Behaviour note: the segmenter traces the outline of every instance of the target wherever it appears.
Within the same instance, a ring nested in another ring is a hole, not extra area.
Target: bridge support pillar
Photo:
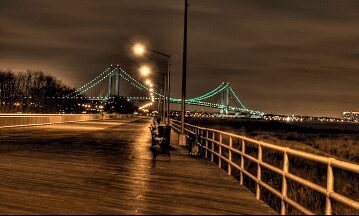
[[[222,91],[221,94],[221,105],[223,105],[223,108],[220,109],[220,114],[223,115],[223,114],[228,115],[229,99],[229,89],[228,87]]]
[[[229,99],[229,88],[227,87],[225,91],[225,105],[226,107],[225,114],[228,115]]]
[[[119,92],[120,94],[119,85],[120,80],[119,75],[119,71],[117,68],[116,73],[116,87],[115,92],[116,90],[116,96],[120,97],[118,96],[120,96]]]
[[[224,105],[224,92],[222,91],[221,93],[220,104],[223,105]],[[224,108],[223,106],[220,110],[220,114],[223,115],[224,113]]]
[[[223,101],[224,99],[223,103],[225,107],[224,110],[224,114],[227,115],[228,115],[229,99],[229,89],[228,87],[224,90],[223,95]],[[228,85],[229,87],[229,84]]]
[[[112,83],[112,73],[109,77],[108,90],[108,97],[111,97]]]

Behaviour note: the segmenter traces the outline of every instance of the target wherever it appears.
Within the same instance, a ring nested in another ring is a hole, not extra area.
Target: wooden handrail
[[[198,145],[205,150],[205,157],[208,158],[210,152],[210,160],[214,162],[214,155],[218,157],[218,166],[221,167],[222,160],[228,162],[228,174],[231,175],[233,167],[240,172],[240,184],[243,184],[243,174],[256,182],[256,198],[259,199],[261,195],[260,186],[265,188],[276,196],[281,199],[281,215],[287,214],[286,203],[304,214],[314,214],[312,211],[304,207],[287,196],[287,179],[289,179],[318,192],[322,194],[326,197],[325,214],[332,215],[332,200],[334,200],[359,211],[359,202],[338,193],[334,192],[334,182],[333,167],[348,171],[359,175],[359,164],[351,163],[332,158],[318,155],[280,146],[239,135],[219,130],[192,125],[185,123],[185,132],[195,134],[200,138]],[[288,155],[324,164],[327,166],[327,183],[325,188],[308,180],[289,172],[289,162]],[[261,166],[282,176],[282,190],[278,191],[262,180]],[[273,165],[263,161],[263,148],[272,150],[283,153],[283,169],[278,168]],[[257,164],[257,171],[256,175],[251,174],[244,166],[245,158]],[[248,143],[256,145],[258,149],[258,153],[256,158],[246,153],[246,146]],[[241,150],[233,148],[233,138],[235,138],[241,141]],[[233,153],[240,155],[241,159],[240,166],[232,161]],[[174,129],[179,132],[180,122],[172,119],[171,123]],[[229,136],[229,143],[223,143],[223,136]],[[228,157],[222,153],[222,148],[228,149]],[[214,145],[218,145],[218,152],[215,151]],[[216,134],[219,136],[216,140]]]

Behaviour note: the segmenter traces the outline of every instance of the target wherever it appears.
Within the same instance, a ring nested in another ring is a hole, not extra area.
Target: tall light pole
[[[185,5],[184,24],[184,32],[183,51],[183,57],[182,76],[182,91],[181,118],[181,132],[179,136],[179,144],[180,146],[184,146],[186,145],[186,141],[185,128],[184,129],[185,123],[185,110],[186,90],[186,79],[187,59],[187,20],[188,2],[189,1],[185,0]]]
[[[165,73],[157,72],[156,74],[160,75],[164,77],[164,84],[162,84],[155,82],[155,84],[161,86],[161,90],[159,94],[159,104],[161,104],[162,105],[157,107],[161,107],[161,112],[159,112],[162,120],[165,120],[166,117],[165,112],[166,107],[165,100],[166,96],[164,92],[162,91],[166,91],[167,83],[167,76]],[[142,76],[147,77],[153,72],[150,67],[146,65],[142,65],[139,69],[140,72]],[[150,89],[151,94],[153,94],[153,91],[152,86],[154,85],[150,79],[146,79],[145,82],[146,85],[150,87],[149,91]],[[163,98],[163,102],[162,104],[162,100]],[[159,108],[158,111],[160,110]],[[163,90],[162,88],[163,86]]]
[[[166,84],[167,84],[165,87],[165,91],[166,91],[164,95],[165,95],[165,102],[166,106],[165,113],[166,123],[169,124],[169,113],[170,95],[170,75],[171,59],[171,55],[165,54],[161,52],[153,50],[149,50],[152,52],[160,55],[167,58],[168,62],[167,67]]]
[[[166,120],[166,123],[169,124],[169,113],[170,93],[170,75],[171,59],[171,55],[167,54],[155,50],[149,49],[145,49],[147,48],[143,45],[139,43],[137,43],[132,48],[134,53],[139,56],[143,56],[147,51],[157,54],[163,57],[166,57],[168,61],[168,65],[165,85],[164,88],[164,97],[165,109],[164,116]]]
[[[166,117],[166,94],[168,86],[167,82],[167,78],[168,76],[164,73],[162,73],[158,72],[158,74],[163,76],[164,78],[164,84],[155,83],[158,85],[161,85],[163,87],[163,91],[161,90],[159,98],[160,98],[160,101],[162,101],[161,98],[161,93],[163,96],[163,102],[161,106],[161,119],[165,121]]]
[[[163,109],[165,107],[161,106],[162,101],[161,94],[164,92],[162,91],[165,85],[166,84],[160,84],[162,83],[155,82],[154,86],[155,85],[160,87],[160,94],[158,96],[158,105],[157,110],[159,115],[160,113],[162,118],[164,116]]]
[[[170,85],[171,87],[170,82],[171,84],[170,78],[171,72],[170,74],[171,61],[171,57],[169,54],[168,63],[167,82],[167,109],[167,122],[168,126],[170,123],[169,119],[170,103]]]

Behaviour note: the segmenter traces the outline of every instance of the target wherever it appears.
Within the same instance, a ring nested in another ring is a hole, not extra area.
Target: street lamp
[[[188,0],[185,0],[184,23],[184,28],[183,47],[183,51],[182,80],[182,89],[181,118],[181,132],[179,136],[179,145],[184,146],[186,145],[185,125],[185,112],[186,88],[187,65],[187,26],[188,4]]]
[[[142,65],[139,69],[140,72],[142,76],[147,77],[151,72],[151,68],[147,65]]]
[[[139,69],[140,72],[142,76],[148,76],[152,71],[150,67],[151,66],[146,65],[142,65]],[[151,80],[146,78],[145,83],[148,87],[149,85],[149,90],[152,97],[153,95],[153,84]],[[165,100],[166,96],[162,94],[162,87],[161,89],[159,100],[159,106],[162,100],[162,96],[161,95],[163,95],[163,106],[161,106],[161,110],[164,110],[165,108]],[[161,118],[164,119],[165,119],[165,115],[166,116],[164,111],[162,111],[161,114]],[[165,82],[162,86],[164,87],[164,90],[166,90],[166,84],[167,86],[166,79],[165,79]],[[166,78],[166,74],[158,72],[157,74],[164,76]],[[153,103],[154,99],[154,98],[151,98]],[[133,48],[133,50],[138,50],[134,48]]]
[[[151,80],[148,79],[144,82],[149,86],[152,84]]]
[[[138,56],[143,56],[146,50],[144,45],[139,43],[138,43],[134,45],[132,49],[133,49],[134,54]]]
[[[164,107],[160,104],[162,104],[162,96],[163,98],[163,105],[165,101],[164,102],[165,97],[161,95],[164,93],[162,92],[164,91],[162,91],[165,85],[166,84],[160,84],[162,83],[155,82],[155,84],[152,84],[160,87],[160,92],[158,96],[158,112],[163,120],[165,116],[164,113],[165,115],[164,111]],[[154,94],[152,90],[151,94],[151,99],[153,103],[154,101]],[[151,87],[150,92],[151,90],[151,89],[154,90]]]
[[[164,120],[166,119],[166,110],[165,112],[166,106],[166,95],[165,95],[167,84],[166,79],[164,79],[164,83],[161,83],[155,82],[155,84],[150,83],[153,85],[156,85],[161,87],[159,97],[159,102],[161,105],[161,119]],[[166,74],[158,72],[157,74],[161,75],[165,78],[166,78]],[[150,89],[149,89],[151,93],[154,93],[153,92],[153,88],[151,88]],[[162,100],[163,98],[163,103],[161,102]],[[161,79],[160,79],[161,81],[163,80]],[[158,76],[157,79],[159,78]],[[151,89],[152,89],[152,92],[151,91]],[[158,79],[157,81],[159,81]]]
[[[166,83],[164,88],[165,90],[164,95],[164,99],[166,104],[166,108],[167,110],[165,113],[166,123],[169,124],[169,111],[170,93],[170,75],[171,59],[171,55],[166,54],[155,50],[151,50],[147,49],[146,48],[143,44],[139,43],[136,43],[132,48],[135,55],[139,56],[143,56],[146,52],[147,51],[149,51],[156,54],[163,56],[161,57],[166,57],[168,60],[168,68],[166,78]]]

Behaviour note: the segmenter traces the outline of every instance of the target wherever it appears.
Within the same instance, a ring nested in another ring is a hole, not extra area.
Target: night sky
[[[247,107],[268,113],[301,114],[339,117],[343,111],[359,111],[359,0],[341,1],[303,0],[298,1],[240,0],[190,0],[188,40],[188,97],[197,96],[214,88],[224,81],[230,83]],[[153,56],[141,60],[130,55],[130,46],[137,41],[145,42],[150,48],[173,55],[172,78],[173,96],[179,97],[181,80],[183,35],[183,0],[146,0],[88,1],[78,0],[64,1],[0,0],[0,68],[19,70],[30,69],[42,70],[52,74],[73,87],[78,87],[95,77],[108,66],[108,56],[116,54],[120,56],[120,65],[126,70],[136,74],[136,68],[143,62],[152,62],[154,67],[160,70],[166,68],[166,60]]]

